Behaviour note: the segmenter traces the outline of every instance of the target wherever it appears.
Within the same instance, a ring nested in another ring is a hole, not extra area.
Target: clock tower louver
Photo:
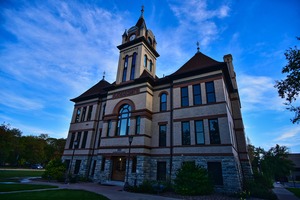
[[[120,53],[116,80],[116,84],[120,84],[132,80],[139,78],[144,71],[147,71],[151,76],[155,78],[156,68],[156,59],[159,55],[156,50],[156,41],[155,37],[153,33],[150,29],[147,29],[146,23],[143,14],[144,10],[142,7],[141,15],[136,24],[136,25],[125,31],[122,37],[122,44],[118,46]]]

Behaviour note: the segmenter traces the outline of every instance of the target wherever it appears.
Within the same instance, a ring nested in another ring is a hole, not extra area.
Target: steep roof
[[[223,62],[219,62],[207,56],[200,52],[197,52],[191,59],[184,64],[184,65],[171,75],[172,76],[174,76],[190,72],[215,66],[222,65],[225,63]]]
[[[99,97],[106,94],[108,92],[104,89],[110,86],[112,85],[108,82],[105,80],[103,79],[100,81],[85,92],[79,96],[75,98],[71,99],[71,101],[76,102],[92,98]]]

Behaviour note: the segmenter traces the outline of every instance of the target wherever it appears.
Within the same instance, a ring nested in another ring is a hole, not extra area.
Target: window
[[[105,112],[106,104],[104,104],[103,106],[102,117],[102,121],[104,118]]]
[[[131,106],[130,106],[127,104],[126,104],[122,106],[119,112],[117,128],[117,135],[121,136],[128,135],[129,128],[130,126]]]
[[[188,97],[188,87],[182,87],[181,90],[181,105],[182,107],[187,106],[189,106]]]
[[[223,179],[222,170],[222,166],[220,162],[209,162],[208,161],[207,166],[208,173],[213,182],[214,185],[223,185]]]
[[[159,147],[165,147],[166,145],[166,125],[160,125],[159,128]]]
[[[218,123],[218,119],[210,119],[209,121],[208,119],[209,125],[210,141],[211,144],[219,144],[221,143],[220,140],[219,128]]]
[[[137,157],[133,157],[132,160],[132,173],[136,173],[137,163]]]
[[[130,80],[133,80],[134,78],[135,72],[136,58],[137,53],[134,53],[132,57],[131,71],[130,76]]]
[[[204,134],[203,121],[201,120],[197,121],[195,121],[195,132],[196,140],[196,144],[203,144],[205,143],[204,138]]]
[[[99,130],[98,143],[98,147],[100,147],[101,142],[102,128]]]
[[[102,157],[101,164],[101,171],[104,171],[105,169],[105,161],[106,161],[105,157]]]
[[[140,125],[141,117],[140,116],[136,116],[136,125],[135,134],[140,134]]]
[[[93,161],[93,162],[91,175],[93,176],[95,172],[96,164],[96,160]]]
[[[188,122],[182,122],[182,145],[190,145],[191,141],[190,140],[190,123]]]
[[[206,93],[207,103],[212,103],[216,102],[215,94],[214,83],[215,82],[207,82],[205,83],[206,87]]]
[[[111,125],[112,123],[110,119],[108,122],[108,123],[107,127],[108,125],[107,130],[107,137],[109,137],[109,134],[111,129]]]
[[[151,59],[149,65],[149,70],[152,72],[153,63]]]
[[[81,114],[81,108],[78,108],[76,113],[75,122],[79,122],[80,112]]]
[[[88,131],[85,131],[83,136],[83,140],[81,146],[81,148],[85,148],[86,147],[86,143],[88,134]]]
[[[78,132],[77,135],[77,140],[76,138],[77,144],[75,148],[79,148],[79,146],[81,138],[81,132]]]
[[[73,146],[75,137],[75,133],[72,133],[71,138],[69,145],[69,149],[73,149]]]
[[[160,111],[166,111],[167,109],[167,95],[168,94],[165,93],[161,94],[160,99]]]
[[[64,161],[67,171],[69,169],[70,165],[70,160],[66,160]]]
[[[78,174],[79,172],[80,167],[81,163],[81,160],[76,160],[74,172],[74,174]]]
[[[86,107],[83,107],[81,118],[81,122],[84,121],[85,121]]]
[[[126,55],[124,63],[124,67],[123,71],[122,82],[125,82],[126,80],[127,71],[128,63],[128,55]]]
[[[157,162],[157,181],[165,181],[166,179],[166,162]]]
[[[93,108],[92,104],[91,106],[89,106],[87,118],[87,121],[91,120],[92,112]]]
[[[201,95],[201,91],[200,84],[196,84],[198,85],[193,85],[193,101],[194,105],[198,105],[202,104]]]
[[[152,40],[149,36],[148,38],[148,41],[151,46],[152,44]]]
[[[144,67],[147,68],[147,55],[144,55]]]

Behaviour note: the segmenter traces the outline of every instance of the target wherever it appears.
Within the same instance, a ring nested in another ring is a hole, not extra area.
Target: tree
[[[278,93],[281,98],[285,98],[286,102],[285,105],[287,105],[287,110],[294,112],[295,116],[291,119],[292,123],[297,123],[297,125],[300,121],[300,106],[295,106],[294,104],[296,101],[300,91],[300,50],[299,50],[296,45],[293,50],[293,48],[287,49],[284,55],[288,61],[288,63],[284,68],[283,66],[282,73],[287,73],[286,79],[280,81],[276,81],[275,87],[278,89]],[[300,40],[300,37],[297,37],[297,40]]]

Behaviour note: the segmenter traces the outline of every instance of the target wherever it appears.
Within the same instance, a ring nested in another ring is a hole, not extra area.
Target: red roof
[[[171,75],[176,75],[183,74],[189,72],[195,71],[197,70],[206,68],[219,65],[223,65],[225,63],[223,62],[219,62],[207,56],[200,52],[197,52],[191,59],[184,64],[184,65]]]

